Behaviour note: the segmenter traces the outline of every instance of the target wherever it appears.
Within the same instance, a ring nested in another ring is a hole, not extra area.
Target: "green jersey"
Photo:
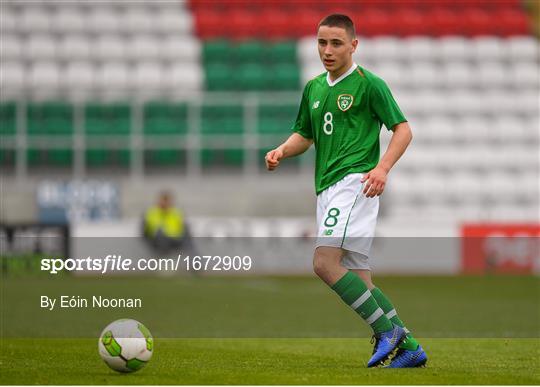
[[[377,165],[380,155],[379,133],[383,123],[389,131],[397,124],[406,120],[385,82],[370,72],[356,65],[332,83],[325,72],[307,83],[304,90],[299,111],[293,130],[308,139],[313,139],[316,150],[315,187],[317,195],[349,174],[368,172]]]

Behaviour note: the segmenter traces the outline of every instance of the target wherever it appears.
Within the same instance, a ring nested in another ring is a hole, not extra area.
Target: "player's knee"
[[[315,252],[313,260],[313,270],[320,278],[325,279],[329,272],[331,272],[334,266],[339,264],[339,257],[335,252],[331,251],[327,251],[324,249],[317,248]]]

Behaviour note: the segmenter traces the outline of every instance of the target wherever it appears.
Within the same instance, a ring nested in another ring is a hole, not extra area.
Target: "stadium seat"
[[[2,61],[19,61],[23,59],[23,46],[17,35],[13,34],[9,34],[5,33],[7,34],[2,34],[1,40],[0,51]]]
[[[30,70],[29,77],[29,85],[35,90],[40,93],[52,95],[57,91],[60,79],[60,72],[55,62],[35,62],[34,63]]]
[[[243,133],[243,110],[241,105],[230,104],[224,105],[217,105],[205,104],[202,108],[201,132],[204,134],[239,134]]]
[[[129,69],[124,62],[109,62],[100,67],[96,76],[96,81],[97,85],[100,89],[109,91],[115,93],[124,93],[128,86],[130,79]]]
[[[509,80],[507,68],[498,61],[490,61],[486,60],[479,65],[476,70],[474,75],[478,85],[486,89],[493,88],[503,88],[509,86]]]
[[[115,35],[108,34],[106,35],[102,35],[96,40],[93,52],[95,57],[95,59],[103,61],[125,60],[127,51],[128,50],[127,41]]]
[[[66,8],[64,2],[64,6],[60,7],[57,13],[52,16],[52,28],[55,32],[64,34],[68,35],[75,34],[81,34],[85,33],[88,27],[88,22],[86,15],[81,12],[79,12],[75,9]]]
[[[44,102],[42,103],[37,103],[29,104],[27,108],[27,119],[28,135],[71,135],[73,132],[73,106],[64,102]]]
[[[155,27],[159,33],[166,34],[174,34],[178,36],[188,36],[193,33],[194,23],[193,17],[187,12],[183,11],[179,8],[177,3],[171,2],[161,2],[161,5],[172,5],[177,11],[171,12],[170,8],[163,8],[155,13],[155,18],[156,16],[154,29]]]
[[[96,81],[95,78],[96,76],[94,67],[87,61],[76,61],[68,64],[65,71],[64,75],[61,79],[62,85],[67,91],[84,92],[90,90],[94,87]]]
[[[127,7],[126,11],[122,15],[122,23],[121,25],[124,32],[134,35],[139,34],[151,34],[158,30],[160,22],[164,21],[160,19],[159,22],[156,22],[156,15],[145,10],[137,8],[131,7]]]
[[[294,64],[277,64],[277,65],[270,67],[264,69],[266,77],[269,83],[267,83],[267,88],[271,89],[280,90],[298,90],[300,87],[300,75],[298,70],[298,66]]]
[[[506,37],[511,36],[527,35],[531,33],[531,27],[529,23],[528,17],[524,11],[517,9],[503,9],[493,14],[494,19],[498,21],[495,25],[500,36]]]
[[[13,135],[17,132],[16,121],[16,106],[15,102],[4,101],[0,103],[0,133],[2,136],[9,135]]]
[[[167,80],[163,78],[163,69],[159,63],[151,62],[139,62],[135,67],[132,78],[133,85],[140,93],[145,94],[151,93],[152,94],[159,94],[162,86]]]
[[[92,6],[91,10],[88,16],[87,28],[94,33],[98,33],[102,34],[113,33],[119,32],[120,26],[122,25],[121,21],[121,17],[116,13],[114,8],[105,5],[101,5],[99,2],[96,6]]]
[[[48,150],[33,148],[29,148],[27,152],[27,161],[30,166],[45,166],[70,167],[72,163],[73,159],[73,153],[72,149],[48,149]]]
[[[33,7],[30,3],[30,5],[23,8],[18,20],[17,27],[20,31],[26,34],[37,34],[46,33],[50,32],[51,26],[51,19],[49,16],[49,14],[38,7]]]
[[[447,89],[459,88],[468,88],[474,85],[475,80],[473,71],[473,67],[468,64],[464,61],[460,61],[456,62],[448,62],[444,64],[440,70],[441,81]]]
[[[30,35],[24,45],[24,53],[27,60],[34,61],[41,61],[54,60],[57,55],[57,49],[56,40],[52,36],[39,34],[41,35]]]
[[[238,166],[242,165],[244,158],[244,149],[202,149],[201,154],[201,159],[203,166],[215,166],[219,167],[228,166]]]
[[[471,43],[472,43],[471,52],[474,53],[476,60],[480,62],[487,60],[500,60],[506,55],[503,50],[503,46],[500,39],[493,37],[484,37],[486,36],[473,39]]]
[[[144,35],[134,35],[133,38],[126,42],[126,54],[127,58],[132,60],[136,62],[139,61],[150,61],[159,59],[161,54],[160,45],[160,40],[156,39],[149,35]]]
[[[234,88],[241,90],[263,90],[268,88],[270,78],[269,69],[260,64],[248,63],[240,66],[231,72],[234,83]]]
[[[233,60],[236,60],[236,63],[244,63],[249,62],[260,63],[264,61],[266,56],[265,49],[263,42],[256,40],[246,40],[237,44],[234,48],[230,54],[233,54]]]
[[[163,149],[159,150],[146,150],[144,153],[145,166],[163,166],[185,164],[186,154],[185,156],[185,151],[176,149]]]
[[[468,60],[472,53],[472,48],[470,48],[469,40],[462,37],[454,36],[450,36],[442,38],[438,41],[440,56],[441,60],[448,61],[452,61],[456,62]]]
[[[510,55],[510,56],[513,61],[536,61],[540,52],[540,42],[535,38],[530,36],[524,37],[518,37],[520,36],[506,39],[504,52]]]
[[[12,62],[4,62],[0,64],[1,71],[0,72],[0,86],[2,90],[2,96],[7,97],[8,95],[12,95],[20,90],[25,86],[27,77],[27,73],[24,68],[20,61]]]
[[[131,109],[129,104],[119,103],[90,103],[85,106],[85,132],[89,135],[127,135],[130,133],[131,125]]]
[[[144,125],[143,130],[146,135],[177,134],[187,133],[187,106],[182,103],[177,103],[156,101],[145,104],[144,109]]]
[[[265,21],[261,27],[261,37],[267,40],[278,39],[285,39],[290,38],[290,32],[289,32],[292,20],[290,14],[280,9],[268,8],[260,12],[260,19]]]
[[[428,37],[414,37],[412,38],[404,39],[401,43],[405,46],[404,51],[406,55],[408,61],[413,64],[417,61],[432,61],[434,60],[433,56],[437,49],[438,42]]]
[[[225,63],[230,60],[230,52],[232,49],[231,44],[226,40],[220,39],[215,40],[210,40],[204,43],[203,48],[203,59],[206,64],[214,63],[216,62]]]
[[[17,29],[18,25],[18,20],[17,13],[12,11],[9,7],[4,7],[0,13],[0,32],[2,35],[15,33]]]
[[[229,66],[225,64],[217,63],[205,65],[206,90],[231,90],[238,89],[232,77],[232,72]]]
[[[204,75],[200,65],[196,63],[187,63],[183,61],[171,62],[166,68],[164,77],[167,81],[164,86],[166,90],[174,91],[176,94],[185,93],[192,93],[190,92],[201,90],[204,82]]]
[[[266,54],[267,56],[266,61],[274,64],[279,63],[283,63],[296,64],[297,60],[296,43],[293,41],[279,41],[269,44],[266,48]]]
[[[538,90],[540,85],[539,82],[539,68],[538,63],[517,61],[510,66],[507,76],[509,80],[509,84],[518,90],[529,89],[534,90]]]
[[[284,105],[280,104],[261,104],[258,112],[259,120],[259,124],[258,131],[263,134],[285,134],[290,133],[292,127],[298,111],[298,106],[295,104],[291,105],[291,104]]]
[[[169,35],[162,41],[159,56],[167,60],[176,61],[181,61],[184,63],[191,63],[199,65],[201,57],[201,45],[199,41],[190,36]]]
[[[85,153],[86,164],[90,167],[106,167],[115,166],[126,167],[130,165],[131,155],[129,150],[125,149],[115,150],[93,149],[87,149]]]
[[[60,41],[58,49],[58,55],[61,60],[68,61],[87,60],[95,54],[92,49],[89,40],[83,35],[76,35],[68,34]]]

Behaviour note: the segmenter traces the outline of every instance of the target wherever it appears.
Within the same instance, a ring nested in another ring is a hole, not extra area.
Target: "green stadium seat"
[[[15,102],[2,102],[0,105],[0,135],[14,135],[17,129],[16,126],[16,106]]]
[[[62,102],[52,102],[34,103],[30,103],[27,108],[27,119],[28,135],[71,135],[73,132],[73,108],[70,104]]]
[[[268,85],[268,81],[270,76],[271,70],[267,67],[260,64],[250,63],[239,66],[238,70],[233,73],[235,81],[235,85],[241,90],[263,90],[267,89]]]
[[[202,109],[201,130],[202,134],[239,134],[243,133],[243,109],[241,105],[233,105],[230,104],[226,105],[203,105]]]
[[[244,63],[261,63],[265,61],[265,55],[266,47],[264,43],[260,41],[254,40],[250,40],[239,43],[234,49],[234,53],[233,57],[237,64]]]
[[[130,162],[130,151],[127,149],[114,150],[96,149],[87,149],[85,154],[86,162],[89,167],[112,166],[120,166],[125,167],[129,166]]]
[[[187,132],[187,105],[182,103],[163,102],[155,101],[147,103],[144,107],[144,123],[143,132],[148,135],[150,134],[154,135],[165,134],[181,134]]]
[[[244,158],[244,149],[202,149],[201,154],[202,166],[239,166],[243,164]]]
[[[185,151],[176,149],[163,149],[159,150],[146,150],[144,155],[145,161],[145,165],[153,166],[157,166],[176,165],[185,163],[186,156]]]
[[[230,90],[235,88],[234,80],[232,76],[233,72],[231,67],[229,65],[222,63],[213,63],[205,66],[206,80],[206,86],[207,90]]]
[[[227,40],[212,40],[205,43],[203,47],[203,60],[206,65],[213,62],[228,62],[231,58],[231,46]]]
[[[297,59],[296,42],[292,41],[279,41],[271,44],[267,47],[267,59],[272,63],[284,63],[297,64]]]
[[[296,118],[298,107],[297,105],[289,104],[284,105],[282,104],[277,105],[265,104],[261,104],[258,111],[259,123],[258,132],[265,134],[273,134],[290,133],[292,127]]]
[[[73,153],[72,149],[49,149],[47,150],[31,148],[27,152],[27,161],[30,166],[48,166],[71,167],[73,160]]]
[[[85,132],[89,135],[127,135],[130,133],[131,125],[131,109],[129,104],[121,103],[90,103],[85,106]]]
[[[273,76],[271,85],[272,85],[274,89],[281,90],[298,90],[300,87],[300,75],[298,66],[294,64],[278,64],[273,67],[272,72]]]

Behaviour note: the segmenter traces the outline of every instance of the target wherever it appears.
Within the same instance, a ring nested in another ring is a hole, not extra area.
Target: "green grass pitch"
[[[146,367],[134,374],[120,374],[108,369],[98,356],[96,339],[10,339],[5,342],[2,354],[2,384],[255,384],[465,384],[540,384],[540,372],[538,360],[540,353],[540,339],[421,339],[431,359],[426,368],[404,370],[366,369],[365,365],[371,348],[367,339],[231,339],[163,339],[157,341],[154,357]]]
[[[394,384],[540,384],[540,280],[536,277],[378,277],[376,283],[392,298],[401,316],[427,351],[429,359],[427,368],[406,370],[367,369],[365,365],[371,353],[370,332],[363,322],[317,279],[312,277],[198,277],[131,278],[17,277],[2,278],[0,303],[1,329],[0,384]],[[144,369],[133,374],[118,374],[107,367],[98,356],[97,338],[104,326],[115,319],[125,317],[140,320],[151,330],[155,339],[155,356]],[[52,296],[64,294],[87,296],[95,294],[143,298],[143,308],[139,310],[110,310],[90,309],[45,311],[38,307],[41,294]]]

